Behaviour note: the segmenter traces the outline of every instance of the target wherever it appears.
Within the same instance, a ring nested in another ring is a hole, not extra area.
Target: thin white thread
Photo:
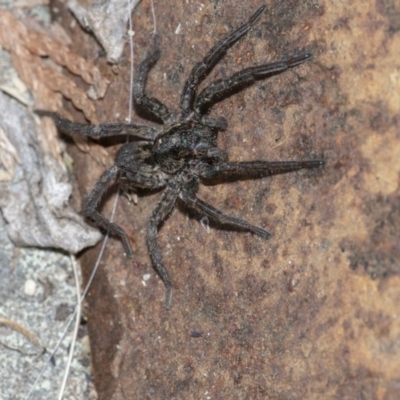
[[[134,56],[133,39],[133,35],[132,12],[132,7],[131,0],[127,0],[128,8],[128,13],[129,17],[128,19],[129,33],[130,31],[129,37],[130,57],[131,61],[130,68],[130,87],[129,100],[128,119],[127,117],[128,122],[131,122],[132,118],[133,104],[133,95],[134,73]]]
[[[67,382],[71,367],[72,359],[73,359],[74,351],[79,329],[81,317],[81,304],[80,285],[79,280],[78,267],[73,256],[70,254],[70,259],[74,274],[75,283],[76,287],[77,301],[75,309],[75,315],[76,313],[74,331],[72,336],[67,363],[65,369],[63,379],[60,388],[58,396],[58,400],[62,400],[65,390]]]
[[[151,8],[153,19],[153,34],[157,33],[156,17],[155,12],[153,0],[151,0]]]

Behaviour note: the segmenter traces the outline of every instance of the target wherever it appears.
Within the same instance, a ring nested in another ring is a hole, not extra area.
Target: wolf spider
[[[132,123],[106,123],[98,125],[85,125],[66,120],[54,112],[38,110],[37,114],[53,118],[59,131],[68,135],[103,138],[124,134],[135,137],[137,141],[125,143],[117,153],[114,164],[102,174],[87,198],[84,207],[84,213],[100,227],[121,239],[126,254],[129,258],[133,257],[132,248],[125,232],[121,227],[105,218],[98,210],[99,203],[106,192],[113,183],[117,182],[125,189],[139,188],[155,190],[166,189],[151,216],[147,232],[147,244],[151,260],[154,268],[166,286],[166,309],[170,308],[172,293],[172,282],[162,260],[161,250],[157,240],[157,228],[170,214],[178,200],[188,207],[224,226],[251,232],[266,239],[270,237],[270,233],[241,219],[225,215],[196,196],[200,182],[212,179],[222,181],[245,178],[250,175],[255,178],[307,168],[315,168],[323,165],[324,161],[319,159],[295,161],[259,161],[229,162],[227,152],[218,148],[217,141],[218,132],[223,131],[228,127],[225,118],[211,118],[206,114],[211,106],[233,92],[258,80],[279,73],[303,63],[310,58],[311,54],[303,54],[281,61],[248,68],[238,72],[227,78],[218,80],[210,84],[197,95],[197,88],[200,83],[226,53],[229,48],[249,31],[258,20],[266,7],[262,6],[242,25],[217,42],[200,62],[193,67],[185,84],[181,97],[179,115],[171,111],[160,101],[146,95],[144,88],[148,73],[160,57],[160,38],[155,34],[153,48],[139,66],[133,88],[133,95],[135,102],[162,121],[164,125],[161,129]]]

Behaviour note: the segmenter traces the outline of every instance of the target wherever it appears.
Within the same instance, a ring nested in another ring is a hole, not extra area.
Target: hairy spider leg
[[[140,125],[132,123],[123,123],[115,122],[96,125],[80,124],[61,117],[58,113],[44,110],[34,110],[35,113],[41,116],[51,117],[56,125],[57,129],[61,132],[69,136],[79,136],[95,138],[101,138],[122,135],[130,135],[145,140],[153,140],[156,132],[154,128],[144,125]]]
[[[181,114],[184,118],[190,115],[193,110],[193,103],[196,93],[198,85],[212,69],[216,64],[226,53],[229,48],[237,41],[246,34],[257,21],[266,7],[264,5],[257,10],[249,19],[247,22],[226,36],[215,45],[211,49],[203,59],[203,60],[195,64],[185,84],[181,97]]]
[[[172,297],[172,282],[168,272],[163,263],[161,251],[157,238],[157,229],[160,223],[165,220],[174,208],[178,194],[178,187],[170,185],[164,192],[159,202],[153,212],[148,226],[147,235],[147,243],[153,267],[161,278],[166,288],[166,300],[165,305],[166,309],[170,308]]]
[[[114,235],[118,236],[121,240],[126,254],[129,258],[133,258],[133,252],[129,241],[126,234],[122,228],[109,220],[96,210],[103,196],[107,190],[116,179],[119,171],[118,167],[114,165],[103,173],[95,185],[92,191],[86,200],[84,207],[84,212],[86,216],[93,220],[100,227]]]
[[[219,178],[223,178],[227,179],[235,177],[239,179],[245,175],[246,176],[253,174],[262,173],[266,175],[270,175],[286,173],[296,171],[302,169],[308,169],[315,168],[325,165],[325,160],[315,160],[283,161],[272,161],[274,162],[263,161],[228,162],[212,165],[204,164],[202,169],[200,169],[200,177],[204,179]]]
[[[201,214],[211,218],[217,222],[221,225],[225,225],[241,230],[246,230],[266,239],[270,238],[272,235],[267,231],[263,229],[250,224],[247,221],[226,215],[212,206],[203,201],[194,194],[186,190],[182,190],[180,197],[186,205],[192,208]]]
[[[212,129],[214,129],[220,131],[225,131],[228,125],[226,119],[223,117],[210,117],[206,115],[205,116],[203,115],[200,119],[200,120],[202,124],[207,126]]]
[[[283,72],[302,63],[311,58],[311,54],[304,54],[290,59],[245,69],[234,74],[228,78],[215,81],[205,88],[197,97],[194,104],[194,110],[197,114],[201,114],[202,109],[207,108],[210,104],[214,105],[217,101],[222,100],[224,96],[241,87],[252,83],[257,80],[265,78],[269,76]]]
[[[159,34],[154,34],[153,49],[150,53],[139,65],[133,86],[133,96],[136,103],[142,106],[165,123],[169,122],[172,117],[171,111],[161,102],[155,98],[149,97],[144,93],[145,84],[149,70],[153,67],[160,57],[161,53],[160,47],[161,45],[161,40]]]

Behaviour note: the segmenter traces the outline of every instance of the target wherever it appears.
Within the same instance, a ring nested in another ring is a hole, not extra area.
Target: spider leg
[[[126,254],[129,258],[133,258],[133,252],[129,241],[126,234],[122,228],[116,224],[110,221],[97,211],[97,208],[104,194],[116,178],[119,170],[117,166],[114,165],[103,173],[95,185],[95,187],[87,198],[84,207],[84,211],[86,216],[91,219],[100,227],[111,233],[113,235],[118,236],[121,240]]]
[[[215,65],[225,54],[230,47],[250,30],[252,26],[256,23],[262,13],[265,9],[265,6],[262,6],[251,16],[247,22],[226,36],[215,45],[207,54],[202,61],[198,62],[193,68],[185,84],[181,97],[181,103],[182,117],[187,117],[193,110],[193,103],[196,93],[197,87],[199,84],[211,70]]]
[[[162,258],[161,251],[157,238],[157,228],[160,223],[166,219],[174,207],[178,194],[178,189],[170,185],[163,194],[163,195],[152,214],[149,224],[147,234],[147,243],[152,264],[154,268],[164,283],[166,290],[166,300],[165,305],[167,310],[170,308],[172,297],[172,282],[168,272],[164,265]]]
[[[153,140],[155,136],[155,129],[148,126],[131,123],[121,123],[117,122],[100,124],[101,125],[90,125],[77,123],[64,118],[62,116],[55,112],[43,110],[35,110],[35,114],[52,118],[57,128],[60,132],[70,136],[79,136],[97,138],[101,138],[122,135],[131,135],[144,140]]]
[[[280,73],[288,69],[296,66],[311,58],[311,54],[304,54],[290,59],[245,69],[236,73],[227,79],[218,80],[212,83],[201,92],[197,97],[194,104],[194,111],[200,114],[202,109],[223,99],[227,95],[239,87],[249,85],[255,81],[276,74]]]
[[[303,160],[301,161],[275,161],[271,162],[265,161],[230,162],[227,162],[214,165],[204,164],[199,168],[199,174],[202,179],[221,178],[227,179],[232,178],[238,179],[252,175],[258,175],[259,178],[266,176],[277,174],[286,173],[303,169],[308,169],[315,168],[325,165],[325,160]]]
[[[250,224],[246,221],[234,217],[228,216],[224,214],[215,208],[201,200],[194,194],[187,191],[183,191],[180,193],[180,197],[185,204],[199,212],[199,213],[211,218],[216,221],[220,224],[230,226],[237,229],[241,230],[245,230],[253,233],[266,239],[270,238],[272,235],[267,231],[263,229]]]
[[[201,119],[201,123],[212,129],[214,129],[218,131],[224,131],[226,130],[228,125],[226,119],[223,117],[215,117],[203,116]]]
[[[165,123],[171,119],[172,115],[170,111],[163,103],[156,99],[148,96],[144,93],[145,84],[149,70],[153,67],[160,57],[161,53],[160,49],[161,41],[160,36],[154,33],[154,48],[146,58],[139,65],[133,86],[133,96],[137,104],[141,105],[150,112],[160,119]]]

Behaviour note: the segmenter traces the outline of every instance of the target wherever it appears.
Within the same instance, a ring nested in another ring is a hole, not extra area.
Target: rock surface
[[[160,194],[140,197],[137,206],[121,196],[116,219],[130,236],[135,254],[134,262],[124,258],[121,243],[111,239],[90,294],[90,330],[96,384],[100,399],[152,398],[205,399],[396,399],[400,392],[400,320],[398,306],[400,299],[400,252],[398,228],[400,224],[400,117],[400,42],[399,5],[389,1],[343,2],[283,2],[269,1],[260,22],[235,46],[210,74],[207,83],[239,70],[306,51],[314,54],[314,60],[286,73],[259,82],[212,108],[212,115],[224,115],[230,126],[220,137],[220,146],[228,150],[232,160],[323,158],[328,162],[322,171],[305,171],[254,181],[245,181],[201,188],[200,196],[220,209],[270,230],[274,235],[268,242],[248,234],[204,227],[182,209],[175,211],[160,229],[160,241],[165,263],[175,284],[171,311],[164,310],[164,287],[152,269],[145,244],[146,224]],[[174,0],[156,3],[157,28],[163,40],[163,55],[150,74],[147,91],[173,108],[178,108],[180,91],[191,68],[216,41],[248,18],[258,5],[251,8],[241,1],[187,2]],[[129,55],[126,47],[125,62],[120,62],[118,75],[110,73],[112,83],[104,101],[98,104],[98,115],[108,121],[126,113],[128,101]],[[152,21],[150,2],[142,2],[134,13],[136,66],[149,44]],[[89,158],[73,149],[81,192],[86,194],[105,167],[96,161],[96,148]],[[82,257],[87,275],[97,256],[96,248]],[[113,199],[110,195],[103,208],[104,215],[110,215]],[[93,42],[80,42],[81,51],[93,52]],[[110,166],[116,148],[108,146]],[[150,272],[147,282],[142,277]]]

